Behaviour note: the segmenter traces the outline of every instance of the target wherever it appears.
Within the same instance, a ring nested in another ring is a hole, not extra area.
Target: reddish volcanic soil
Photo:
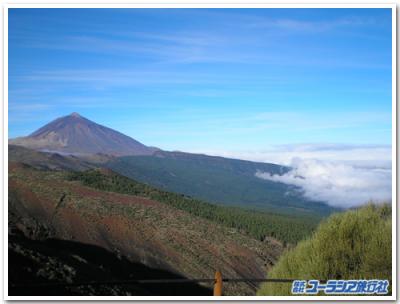
[[[283,250],[279,242],[260,242],[206,220],[198,218],[159,202],[145,198],[96,190],[82,185],[78,182],[67,181],[62,172],[41,171],[17,164],[11,163],[9,167],[9,199],[10,225],[15,225],[31,238],[36,239],[51,237],[64,240],[75,241],[99,246],[117,254],[125,255],[129,260],[141,262],[150,267],[168,270],[193,278],[212,278],[216,269],[220,269],[225,277],[263,277],[266,273],[266,266],[274,262]],[[226,294],[237,295],[253,295],[256,287],[244,284],[231,284],[224,288]]]

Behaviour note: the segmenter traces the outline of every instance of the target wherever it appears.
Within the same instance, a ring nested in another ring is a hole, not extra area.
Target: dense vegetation
[[[392,279],[392,250],[391,209],[389,205],[378,206],[371,204],[365,207],[339,214],[334,214],[321,224],[312,237],[299,243],[295,248],[284,253],[278,262],[268,274],[268,278],[284,278],[309,280],[314,279],[324,280],[333,279]],[[263,283],[257,295],[290,295],[291,284]]]
[[[262,179],[255,176],[257,171],[279,174],[285,173],[290,168],[274,164],[260,163],[179,152],[161,152],[153,156],[129,156],[116,158],[106,165],[114,171],[140,182],[146,183],[163,190],[184,194],[204,201],[239,207],[250,208],[263,211],[285,214],[323,216],[329,215],[334,209],[323,203],[311,201],[303,197],[298,188],[294,186]]]
[[[210,220],[229,227],[235,228],[258,240],[263,240],[268,236],[276,238],[286,243],[294,244],[309,235],[318,223],[318,219],[314,217],[296,216],[285,216],[272,213],[260,212],[242,209],[235,207],[227,207],[208,203],[183,195],[160,190],[153,187],[110,172],[106,173],[96,170],[89,170],[82,172],[72,172],[68,174],[68,180],[77,180],[88,186],[101,190],[145,197],[167,204],[181,210],[188,212],[193,215]]]

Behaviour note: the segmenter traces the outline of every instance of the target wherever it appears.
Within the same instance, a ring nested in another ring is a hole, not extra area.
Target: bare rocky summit
[[[158,149],[144,145],[134,139],[119,132],[96,123],[74,112],[70,115],[58,118],[42,127],[26,137],[21,137],[9,140],[9,144],[18,145],[37,150],[79,155],[80,154],[96,154],[100,153],[117,156],[130,155],[151,155]]]

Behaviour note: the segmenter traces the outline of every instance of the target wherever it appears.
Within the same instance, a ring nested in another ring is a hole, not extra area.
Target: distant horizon
[[[169,149],[165,149],[161,147],[149,145],[142,141],[141,143],[150,147],[158,148],[162,150],[174,152],[180,152],[197,153],[215,156],[227,157],[251,161],[272,162],[261,158],[257,160],[258,155],[254,156],[254,154],[271,153],[281,153],[285,152],[300,157],[304,153],[330,151],[338,151],[340,157],[340,152],[345,152],[344,155],[349,151],[370,150],[372,151],[378,149],[387,150],[392,148],[392,145],[378,144],[351,144],[329,143],[318,143],[314,142],[306,143],[300,143],[276,145],[269,145],[263,150],[259,151],[243,150],[229,151],[207,150],[191,150]],[[60,118],[70,116],[79,116],[96,123],[97,122],[75,111],[68,114],[62,115],[51,120],[42,125],[38,129],[32,130],[27,134],[17,137],[23,137],[28,136],[40,128],[49,123]],[[347,158],[333,158],[332,161],[355,161],[359,158],[359,163],[370,160],[375,160],[376,158],[374,154],[371,159],[365,160],[367,159],[360,160],[359,157],[349,156],[347,153]],[[387,168],[391,168],[391,153],[388,154],[390,157],[385,159],[384,154],[381,153],[380,158],[380,166]],[[289,156],[285,158],[281,158],[281,162],[275,157],[275,163],[282,165],[289,165],[291,160]],[[112,129],[126,135],[122,132],[107,125],[102,125],[108,128]],[[317,158],[323,160],[327,160],[330,158],[322,157],[320,153]],[[136,140],[136,137],[130,137]],[[376,161],[374,165],[376,167]]]

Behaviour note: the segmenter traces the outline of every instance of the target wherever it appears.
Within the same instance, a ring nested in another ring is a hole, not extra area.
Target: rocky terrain
[[[36,241],[52,239],[77,242],[100,247],[133,263],[139,263],[151,268],[166,271],[189,278],[213,278],[215,270],[220,269],[225,277],[264,277],[268,269],[277,259],[283,248],[280,242],[269,238],[262,242],[249,237],[237,231],[197,217],[157,201],[137,196],[102,191],[82,185],[80,182],[68,180],[66,171],[39,170],[21,163],[9,163],[9,226],[11,230],[22,232],[25,237]],[[224,290],[226,294],[237,295],[253,295],[257,287],[250,284],[229,284]],[[10,242],[11,249],[16,250]],[[15,267],[10,263],[9,268]]]

